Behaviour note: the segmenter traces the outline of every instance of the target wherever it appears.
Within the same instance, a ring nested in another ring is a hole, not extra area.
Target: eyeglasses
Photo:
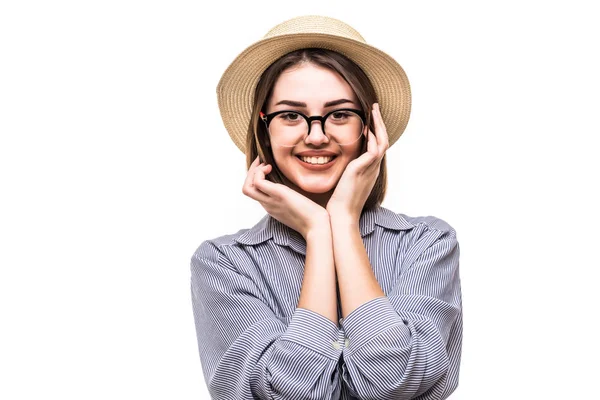
[[[331,111],[323,116],[307,116],[300,112],[291,110],[282,110],[267,114],[260,112],[260,117],[264,122],[271,136],[271,141],[280,146],[287,147],[293,147],[306,138],[310,133],[313,121],[321,121],[322,130],[326,137],[333,140],[340,145],[350,145],[357,141],[361,136],[365,125],[366,125],[364,112],[356,109],[345,108]]]

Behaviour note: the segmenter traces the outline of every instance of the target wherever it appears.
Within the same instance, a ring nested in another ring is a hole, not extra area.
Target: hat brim
[[[297,33],[263,39],[250,46],[237,56],[223,74],[217,86],[218,105],[224,125],[237,147],[244,153],[255,88],[262,73],[275,61],[289,52],[304,48],[323,48],[338,52],[355,62],[365,73],[371,81],[376,92],[389,139],[389,146],[393,145],[403,133],[409,120],[411,108],[411,95],[410,84],[403,68],[390,56],[377,48],[362,42],[334,35],[314,33]]]

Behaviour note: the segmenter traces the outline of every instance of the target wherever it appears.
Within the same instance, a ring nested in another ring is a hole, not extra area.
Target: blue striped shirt
[[[191,257],[191,293],[200,360],[205,381],[212,399],[319,399],[446,399],[458,385],[462,338],[462,312],[459,270],[459,247],[455,230],[446,222],[433,216],[411,217],[393,212],[382,206],[362,212],[359,228],[373,271],[385,295],[363,303],[343,319],[338,297],[339,326],[323,315],[297,306],[302,285],[306,243],[300,234],[268,215],[251,228],[203,242]]]

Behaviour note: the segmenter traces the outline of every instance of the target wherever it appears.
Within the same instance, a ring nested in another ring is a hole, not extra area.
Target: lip
[[[334,157],[338,155],[337,154],[332,152],[326,151],[319,151],[312,150],[308,151],[300,152],[294,155],[299,156],[312,156],[316,157],[323,156],[323,157],[328,156]]]
[[[336,163],[338,157],[336,157],[328,163],[326,164],[317,165],[313,164],[307,163],[302,160],[297,156],[296,155],[296,160],[305,168],[310,170],[317,171],[327,170],[328,169]],[[322,157],[325,153],[321,153]]]

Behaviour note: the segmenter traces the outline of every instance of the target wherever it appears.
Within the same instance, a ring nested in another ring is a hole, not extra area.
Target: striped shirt
[[[204,379],[212,399],[282,399],[390,399],[446,399],[458,385],[462,338],[462,310],[459,271],[459,247],[455,230],[446,222],[433,216],[411,217],[393,212],[381,206],[362,212],[359,228],[373,271],[385,295],[363,303],[343,319],[338,295],[339,326],[323,315],[297,306],[302,285],[306,243],[301,235],[267,214],[254,227],[203,242],[191,257],[191,295],[200,358]]]

